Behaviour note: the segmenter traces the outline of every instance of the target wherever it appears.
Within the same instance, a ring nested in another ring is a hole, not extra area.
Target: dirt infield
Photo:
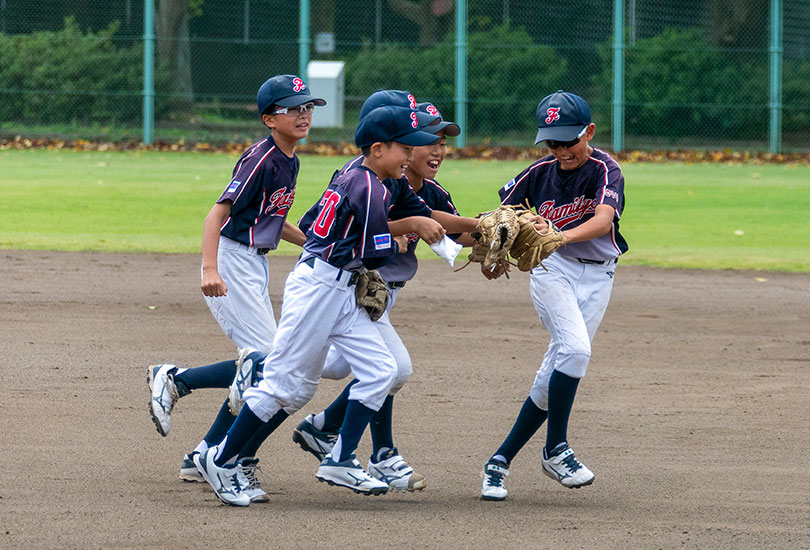
[[[810,438],[810,274],[684,271],[618,266],[612,302],[596,339],[588,375],[580,386],[568,435],[579,457],[598,475],[592,487],[567,490],[543,476],[538,465],[544,430],[513,461],[505,503],[479,501],[481,466],[506,434],[528,390],[548,340],[528,299],[528,276],[518,273],[510,280],[487,281],[472,267],[454,274],[443,261],[424,261],[417,277],[403,291],[391,319],[411,352],[416,373],[397,399],[394,430],[400,450],[430,484],[422,493],[364,497],[316,482],[316,461],[291,442],[290,433],[301,413],[281,427],[259,451],[271,503],[238,509],[222,506],[202,484],[187,484],[176,479],[181,459],[200,439],[225,395],[221,390],[199,390],[177,403],[170,435],[161,439],[147,415],[146,365],[162,361],[197,366],[235,356],[235,350],[210,317],[199,290],[199,257],[192,255],[130,255],[0,251],[0,347],[0,380],[5,393],[0,427],[0,547],[7,548],[376,548],[712,548],[810,548],[810,481],[807,452]],[[271,296],[279,312],[284,278],[294,258],[271,258]],[[343,384],[326,380],[305,413],[317,411],[335,396]],[[366,436],[357,455],[364,461],[370,450]],[[492,322],[480,323],[485,309],[492,312]]]

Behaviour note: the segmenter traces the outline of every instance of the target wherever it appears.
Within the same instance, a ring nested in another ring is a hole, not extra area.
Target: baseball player
[[[619,219],[624,206],[624,179],[618,163],[606,153],[589,145],[594,133],[589,106],[582,98],[569,92],[559,91],[544,98],[537,107],[538,130],[535,143],[545,142],[551,154],[535,162],[498,191],[503,205],[529,204],[539,215],[550,220],[563,232],[563,246],[544,261],[547,271],[540,267],[531,270],[530,292],[536,310],[551,339],[529,394],[508,436],[486,463],[483,472],[482,499],[503,500],[507,495],[505,480],[512,460],[544,422],[548,422],[542,461],[543,472],[566,487],[575,488],[592,484],[594,473],[578,460],[568,442],[567,426],[579,381],[585,374],[591,354],[591,342],[608,305],[618,257],[629,248],[619,232]],[[495,271],[481,270],[487,278],[497,278],[508,266],[499,265]]]
[[[245,404],[223,442],[193,457],[195,463],[220,500],[229,505],[248,506],[251,499],[242,489],[249,484],[235,459],[243,446],[283,408],[295,405],[304,377],[318,378],[329,345],[335,345],[350,362],[353,375],[359,380],[352,388],[345,419],[332,451],[321,463],[317,473],[319,480],[367,494],[386,493],[389,485],[370,476],[355,459],[354,451],[371,417],[382,405],[394,381],[397,365],[367,313],[357,305],[353,286],[362,268],[373,269],[385,265],[406,241],[396,241],[386,219],[392,196],[381,180],[401,177],[403,168],[410,160],[412,147],[430,144],[439,138],[420,129],[416,113],[409,108],[385,106],[373,110],[362,119],[356,131],[355,144],[363,150],[364,162],[330,182],[319,203],[318,215],[308,230],[301,258],[286,281],[281,317],[273,348],[264,363],[264,377],[244,393]],[[442,230],[432,241],[437,241],[444,235]]]
[[[202,242],[201,288],[210,311],[224,332],[238,347],[270,352],[276,331],[276,323],[268,291],[269,272],[265,254],[276,248],[280,238],[303,246],[304,234],[286,219],[294,199],[299,160],[295,153],[295,144],[309,134],[314,107],[327,104],[323,99],[312,96],[301,78],[294,75],[277,75],[263,83],[257,93],[257,105],[262,121],[270,130],[270,136],[250,146],[237,161],[230,183],[205,218]],[[176,399],[197,388],[220,387],[223,378],[233,379],[237,362],[242,366],[246,353],[240,353],[240,362],[229,361],[204,369],[185,370],[169,364],[149,367],[147,377],[151,393],[150,412],[158,432],[164,436],[169,432],[171,409]],[[207,435],[192,453],[187,454],[181,467],[181,479],[192,481],[200,479],[191,457],[221,439],[234,420],[225,401]]]
[[[373,476],[388,483],[390,490],[405,491],[421,490],[427,486],[423,475],[416,472],[403,459],[393,441],[392,414],[394,397],[412,375],[412,363],[407,350],[391,324],[389,314],[395,303],[400,289],[413,277],[418,267],[415,249],[419,241],[418,235],[410,234],[406,253],[399,255],[378,270],[392,290],[387,312],[375,324],[385,343],[396,359],[397,371],[395,381],[381,409],[374,414],[370,423],[373,451],[368,464],[368,472]],[[442,120],[439,111],[431,103],[421,103],[416,106],[419,111],[439,116],[440,120],[425,129],[441,136],[440,141],[430,145],[415,148],[402,180],[432,209],[459,216],[450,195],[434,178],[446,154],[446,135],[457,136],[460,130],[457,124]],[[293,440],[321,461],[331,450],[343,421],[351,388],[356,383],[354,379],[324,411],[306,417],[293,431]],[[336,348],[330,347],[321,377],[332,379],[343,379],[351,374],[349,362],[339,354]],[[449,235],[466,246],[472,245],[472,238],[467,234]],[[303,390],[307,394],[314,394],[317,385],[313,384]],[[398,182],[385,179],[385,186],[392,187]],[[393,209],[388,219],[398,215]],[[354,162],[350,160],[343,172]]]

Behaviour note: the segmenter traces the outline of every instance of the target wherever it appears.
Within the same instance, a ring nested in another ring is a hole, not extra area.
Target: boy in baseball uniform
[[[169,432],[171,408],[177,399],[197,388],[220,387],[223,380],[232,380],[238,363],[241,368],[247,354],[244,348],[270,352],[276,331],[276,322],[268,291],[269,271],[265,255],[276,248],[280,239],[300,245],[304,244],[304,234],[286,219],[294,199],[299,163],[295,150],[296,143],[307,136],[311,126],[314,107],[327,104],[323,99],[312,96],[301,78],[294,75],[276,75],[262,84],[257,93],[257,105],[262,121],[270,130],[269,136],[252,145],[239,157],[228,185],[205,218],[202,242],[201,288],[210,311],[224,332],[240,349],[240,360],[223,362],[204,369],[181,369],[169,364],[148,367],[147,378],[151,392],[150,413],[158,432],[164,436]],[[192,462],[192,457],[223,437],[233,421],[226,399],[209,431],[194,451],[186,455],[181,468],[181,480],[202,481]]]
[[[389,489],[397,491],[423,490],[427,484],[425,477],[409,466],[395,445],[392,426],[394,397],[409,379],[413,371],[410,355],[390,321],[389,314],[395,303],[399,292],[416,273],[418,266],[415,250],[420,239],[417,234],[408,234],[408,249],[378,270],[391,289],[391,296],[386,313],[375,324],[385,343],[396,359],[397,371],[395,382],[380,410],[375,413],[369,426],[373,446],[367,469],[371,475],[388,483]],[[439,112],[432,103],[421,103],[416,106],[418,111],[437,116],[439,120],[424,128],[442,138],[434,144],[414,148],[413,157],[401,179],[404,184],[432,210],[459,217],[449,192],[434,179],[446,154],[446,136],[457,136],[461,129],[454,122],[442,120]],[[293,439],[304,450],[321,460],[331,451],[344,418],[351,388],[357,381],[353,379],[329,406],[319,413],[309,415],[300,422],[293,433]],[[350,364],[333,346],[329,351],[321,377],[331,379],[343,379],[351,375]],[[447,235],[466,246],[472,246],[472,239],[468,233]],[[385,180],[386,187],[393,188],[397,182]],[[393,208],[388,219],[398,216]],[[313,394],[316,389],[314,385],[306,390]],[[474,225],[478,220],[470,219]]]
[[[394,382],[396,363],[367,313],[356,304],[354,285],[361,270],[382,267],[406,244],[406,239],[395,240],[386,221],[391,197],[381,180],[400,177],[411,156],[412,148],[433,143],[437,137],[420,129],[416,112],[408,108],[385,106],[373,110],[360,122],[355,135],[355,144],[363,150],[364,162],[331,182],[319,202],[317,217],[308,230],[301,258],[286,281],[280,322],[272,350],[265,360],[262,380],[244,393],[245,405],[223,441],[194,457],[195,463],[220,500],[229,505],[248,506],[251,498],[242,490],[248,483],[236,459],[243,445],[284,407],[295,405],[304,377],[319,378],[328,346],[333,345],[348,359],[357,382],[352,388],[344,421],[331,453],[324,458],[316,474],[319,480],[367,494],[383,494],[389,489],[387,484],[369,475],[355,459],[354,451],[373,414],[381,407]]]
[[[485,464],[481,496],[486,500],[504,500],[507,495],[505,481],[512,459],[547,420],[546,440],[541,459],[542,472],[569,489],[590,485],[595,477],[592,471],[579,461],[568,442],[568,421],[579,382],[585,375],[591,354],[591,342],[608,306],[618,257],[629,249],[619,230],[619,220],[624,207],[624,179],[618,163],[605,152],[589,145],[595,133],[589,107],[583,98],[569,92],[559,91],[545,97],[539,104],[536,112],[538,127],[535,144],[545,142],[550,154],[535,162],[498,191],[503,205],[528,204],[538,215],[550,220],[562,231],[564,245],[544,261],[546,268],[536,267],[531,271],[530,294],[539,318],[550,334],[550,342],[530,391],[508,436]],[[500,264],[497,270],[481,269],[487,278],[498,278],[509,265]]]

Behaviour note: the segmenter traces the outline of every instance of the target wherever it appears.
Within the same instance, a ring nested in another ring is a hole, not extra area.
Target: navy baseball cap
[[[404,107],[412,109],[416,109],[417,103],[414,96],[410,92],[402,90],[388,90],[380,89],[371,94],[365,101],[361,109],[359,118],[361,119],[374,109],[383,106],[391,106]]]
[[[455,137],[460,134],[460,126],[454,122],[444,120],[439,111],[432,103],[426,102],[417,104],[417,111],[424,112],[439,117],[438,120],[429,126],[424,128],[424,130],[432,133],[437,134],[441,131],[444,131],[446,136]]]
[[[413,146],[422,146],[431,144],[440,139],[435,135],[424,130],[423,122],[426,126],[438,118],[426,113],[419,113],[406,107],[390,106],[382,106],[374,109],[361,119],[355,134],[355,144],[359,147],[366,147],[378,142],[382,143],[392,141]]]
[[[587,102],[582,98],[572,93],[559,90],[545,97],[538,105],[536,113],[538,128],[535,144],[545,140],[564,141],[574,141],[591,122],[591,113]]]
[[[293,107],[305,104],[311,102],[318,106],[322,106],[326,105],[326,101],[321,98],[317,98],[310,95],[309,89],[301,78],[295,75],[284,74],[286,75],[277,75],[265,81],[259,89],[257,95],[257,104],[260,114],[264,114],[271,105],[277,105],[281,107]]]

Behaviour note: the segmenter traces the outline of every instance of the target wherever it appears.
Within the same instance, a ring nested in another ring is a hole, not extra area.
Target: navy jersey
[[[407,235],[408,243],[407,251],[396,255],[392,261],[379,269],[381,275],[387,282],[404,282],[412,279],[418,268],[418,262],[415,252],[419,239],[418,234],[412,233]],[[414,193],[431,209],[447,212],[454,215],[459,215],[453,203],[449,192],[434,180],[424,178],[422,187]],[[448,236],[452,238],[457,238],[458,234]]]
[[[562,170],[552,154],[534,163],[498,191],[503,205],[529,205],[540,215],[550,220],[561,230],[574,228],[592,218],[598,205],[608,204],[616,210],[611,230],[605,235],[588,241],[569,244],[559,249],[557,253],[571,257],[599,260],[613,259],[628,250],[628,245],[619,232],[619,220],[624,207],[624,179],[618,163],[604,151],[594,148],[591,156],[580,168],[570,171]]]
[[[346,269],[354,269],[362,264],[369,269],[374,269],[385,263],[397,250],[387,223],[387,214],[391,204],[391,192],[372,171],[361,165],[340,175],[331,182],[314,208],[314,219],[307,230],[303,256],[314,255],[336,267]]]
[[[424,200],[411,188],[406,178],[404,177],[397,179],[388,178],[382,182],[390,189],[392,196],[392,200],[389,215],[389,219],[396,220],[412,216],[421,216],[430,217],[431,213],[431,208],[426,205]],[[346,163],[340,170],[336,172],[333,178],[353,168],[361,165],[364,157],[359,155]]]
[[[289,208],[293,203],[299,163],[297,156],[287,157],[275,144],[271,136],[250,147],[239,159],[234,169],[232,180],[217,202],[232,201],[231,212],[221,228],[221,235],[246,245],[261,248],[275,249],[278,245]]]

